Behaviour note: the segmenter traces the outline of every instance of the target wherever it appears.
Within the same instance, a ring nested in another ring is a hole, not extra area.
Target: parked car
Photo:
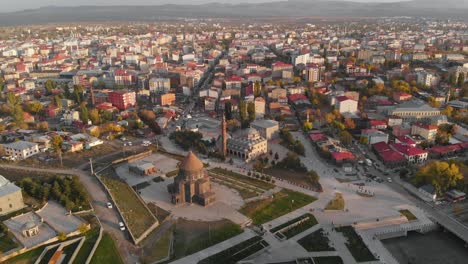
[[[113,207],[111,203],[109,202],[107,202],[106,206],[108,207],[106,208],[112,209]]]
[[[121,231],[125,231],[126,230],[125,226],[123,222],[119,222],[119,227]]]
[[[388,176],[387,181],[390,183],[392,183],[392,179],[389,177]]]

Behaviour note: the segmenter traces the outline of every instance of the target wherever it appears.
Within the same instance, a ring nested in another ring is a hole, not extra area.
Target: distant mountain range
[[[9,13],[0,13],[0,25],[15,25],[72,22],[97,21],[148,21],[164,19],[213,17],[214,18],[256,18],[279,17],[371,17],[394,16],[419,16],[443,18],[455,18],[468,20],[468,0],[416,0],[403,2],[383,3],[368,3],[333,0],[290,0],[270,3],[254,3],[236,4],[212,3],[197,5],[178,5],[170,4],[150,6],[89,6],[67,7],[52,6]]]

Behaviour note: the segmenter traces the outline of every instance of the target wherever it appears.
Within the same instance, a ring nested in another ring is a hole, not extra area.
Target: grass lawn
[[[101,179],[110,191],[123,216],[125,219],[128,226],[135,238],[139,237],[149,228],[156,222],[156,219],[152,213],[143,205],[142,201],[138,198],[136,194],[127,183],[113,177],[106,176],[102,176]]]
[[[99,228],[92,228],[85,233],[85,240],[76,257],[74,261],[74,264],[86,263],[85,262],[86,260],[91,252],[91,251],[95,244],[99,235]]]
[[[329,245],[331,243],[330,242],[328,238],[324,233],[324,229],[320,229],[302,238],[297,241],[303,248],[309,252],[331,251],[335,251],[335,249]]]
[[[269,198],[261,200],[251,202],[244,205],[240,210],[241,213],[247,216],[252,219],[254,224],[262,224],[277,218],[290,212],[302,207],[315,201],[316,198],[305,194],[285,189],[273,195],[273,198]]]
[[[331,257],[314,257],[313,259],[315,263],[316,264],[343,264],[343,262],[341,258],[337,256],[333,256]]]
[[[0,254],[2,254],[19,247],[19,244],[16,243],[11,233],[7,232],[8,233],[1,233],[0,236]]]
[[[228,176],[236,180],[256,187],[264,190],[268,190],[274,188],[275,186],[274,184],[252,178],[248,176],[238,173],[234,172],[221,168],[214,168],[209,170],[210,172]]]
[[[170,243],[171,235],[173,231],[170,227],[163,235],[153,246],[151,251],[147,252],[145,250],[145,254],[142,257],[143,264],[144,263],[153,263],[157,261],[159,261],[167,257],[169,252]]]
[[[355,231],[353,227],[349,226],[342,227],[336,228],[336,231],[341,232],[347,240],[346,246],[357,262],[375,261],[376,259],[374,256],[364,243],[362,239]]]
[[[325,210],[344,210],[345,202],[341,193],[335,193],[335,197],[326,205]]]
[[[90,263],[93,264],[111,263],[112,264],[124,264],[124,263],[120,255],[112,238],[108,233],[104,233],[100,242]]]
[[[408,221],[418,220],[417,219],[417,217],[410,211],[406,209],[398,211],[402,214],[402,215],[406,217]]]
[[[42,246],[38,248],[37,248],[17,256],[10,259],[2,263],[5,264],[33,264],[39,257],[43,251],[45,247],[46,246]]]
[[[228,220],[224,220],[212,222],[204,222],[190,221],[179,218],[175,225],[174,232],[174,258],[177,259],[181,258],[199,251],[237,235],[243,232],[239,225],[235,224]]]

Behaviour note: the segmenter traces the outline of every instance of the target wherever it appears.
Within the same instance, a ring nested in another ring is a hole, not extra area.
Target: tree
[[[20,98],[17,96],[12,92],[8,92],[7,95],[7,105],[8,103],[11,107],[12,106],[16,105],[20,103]]]
[[[99,125],[101,123],[101,119],[98,109],[94,108],[89,111],[89,118],[91,121],[93,125]]]
[[[457,76],[454,74],[450,74],[449,77],[448,81],[449,83],[450,84],[454,86],[457,84]]]
[[[465,75],[464,73],[460,73],[458,79],[457,83],[458,87],[462,88],[465,82]]]
[[[37,123],[37,129],[40,131],[45,132],[49,130],[48,122],[46,121],[41,122]]]
[[[43,106],[40,102],[36,101],[35,101],[28,104],[26,110],[27,108],[27,112],[32,113],[30,114],[36,115],[42,111],[44,107]]]
[[[259,81],[256,81],[254,84],[254,96],[257,97],[261,96],[261,91],[262,93],[261,86],[261,85]]]
[[[247,112],[247,104],[243,101],[242,100],[239,104],[239,114],[241,122],[242,129],[248,127]]]
[[[66,233],[62,232],[59,232],[57,236],[57,237],[60,241],[64,241],[68,238],[67,237]]]
[[[87,124],[89,119],[89,113],[88,109],[85,104],[82,104],[80,107],[80,118],[83,123]]]
[[[459,167],[454,163],[450,163],[443,161],[435,161],[427,164],[419,169],[415,175],[413,180],[416,185],[419,186],[426,184],[432,184],[437,191],[438,194],[441,194],[446,191],[451,187],[457,186],[457,182],[463,180],[463,174],[459,171]]]
[[[256,117],[255,107],[255,103],[253,102],[249,102],[247,106],[248,118],[249,123],[254,121]]]
[[[232,105],[231,101],[226,101],[225,103],[224,112],[226,120],[231,120],[232,118]]]
[[[52,149],[56,152],[61,152],[63,140],[62,136],[56,135],[52,137],[51,141],[51,145]]]
[[[21,125],[24,121],[24,112],[21,106],[21,105],[18,104],[13,106],[11,115],[14,122],[17,126]]]
[[[44,87],[45,85],[46,92],[47,94],[51,94],[52,92],[56,87],[56,83],[55,82],[51,80],[48,80],[46,81]]]
[[[450,106],[445,107],[442,111],[441,111],[443,115],[445,115],[449,118],[451,118],[454,110],[454,108]]]
[[[306,122],[308,121],[304,122],[303,128],[306,132],[311,130],[313,129],[313,125],[312,122]]]
[[[320,179],[319,175],[313,170],[310,170],[307,174],[308,178],[309,176],[309,180],[313,185],[314,183],[314,185],[319,183],[319,179]]]
[[[347,131],[341,131],[339,134],[339,139],[341,142],[343,144],[347,146],[351,144],[352,142],[352,135]]]
[[[83,101],[84,97],[84,87],[81,85],[74,85],[73,88],[73,96],[72,96],[76,103],[81,103]]]
[[[55,96],[54,97],[54,103],[56,107],[61,108],[62,108],[62,103],[61,98],[57,95]]]

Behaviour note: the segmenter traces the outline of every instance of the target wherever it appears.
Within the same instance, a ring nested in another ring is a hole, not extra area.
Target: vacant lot
[[[211,222],[204,222],[190,221],[182,219],[178,219],[174,229],[174,258],[177,259],[184,257],[214,245],[239,234],[243,232],[241,228],[237,225],[228,220],[224,220]]]
[[[107,169],[100,178],[110,191],[115,201],[114,201],[118,206],[122,215],[125,219],[128,226],[135,238],[139,237],[156,222],[156,218],[145,206],[128,184],[112,176],[112,169]]]
[[[305,194],[289,190],[283,189],[283,190],[273,195],[273,198],[269,198],[261,200],[251,202],[246,204],[241,208],[240,212],[252,219],[254,224],[262,224],[268,222],[285,214],[295,210],[313,202],[317,199]]]

